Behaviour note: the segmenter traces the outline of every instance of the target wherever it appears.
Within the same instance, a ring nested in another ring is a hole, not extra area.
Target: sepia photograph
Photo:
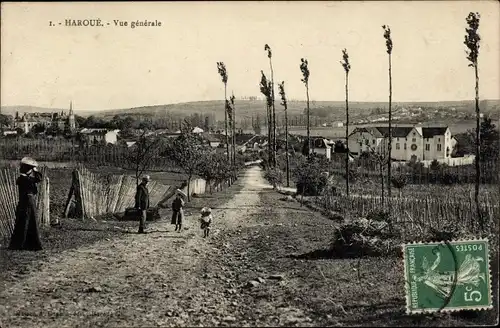
[[[1,2],[0,12],[0,327],[312,327],[349,326],[443,327],[494,326],[499,324],[500,138],[500,2],[494,0],[472,1],[400,1],[229,1]]]

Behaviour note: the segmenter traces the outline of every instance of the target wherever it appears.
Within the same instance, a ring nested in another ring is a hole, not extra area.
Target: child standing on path
[[[172,203],[172,207],[173,213],[172,212],[171,224],[175,224],[176,226],[175,231],[179,232],[180,234],[182,227],[182,223],[184,214],[183,212],[183,208],[185,204],[183,198],[182,200],[181,195],[179,191],[177,191],[176,197]]]
[[[211,209],[207,207],[203,207],[201,211],[201,219],[200,217],[201,224],[201,228],[204,232],[204,238],[208,237],[210,229],[210,225],[212,221]]]

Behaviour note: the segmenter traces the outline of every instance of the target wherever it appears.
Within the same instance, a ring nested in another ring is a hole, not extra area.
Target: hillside
[[[99,112],[99,116],[113,116],[117,114],[128,114],[163,115],[167,113],[174,114],[190,115],[196,113],[216,113],[217,119],[224,119],[224,105],[223,101],[202,101],[174,104],[138,107],[127,109],[109,110]],[[445,102],[394,102],[393,107],[395,112],[403,108],[421,108],[423,112],[438,110],[449,110],[455,112],[474,113],[474,101],[449,101]],[[345,113],[345,102],[341,101],[310,101],[311,114],[336,120],[340,120],[344,119]],[[388,109],[388,102],[349,102],[350,114],[353,119],[367,118],[369,116],[376,115],[373,111],[378,110],[385,113]],[[258,113],[262,115],[266,113],[265,101],[261,100],[236,100],[236,113],[241,117],[250,117]],[[500,100],[484,100],[480,103],[482,112],[487,113],[498,113],[500,109]],[[293,115],[302,114],[306,106],[306,101],[292,101],[288,103],[288,111],[289,115]],[[283,111],[283,107],[278,100],[275,104],[278,113]]]
[[[21,105],[17,106],[1,106],[1,113],[7,115],[15,115],[16,112],[23,113],[36,113],[36,112],[40,113],[61,112],[61,111],[68,112],[69,110],[69,106],[66,108],[51,108],[32,106]],[[95,111],[83,110],[77,110],[77,114],[84,116],[91,115],[95,113]]]
[[[179,115],[190,115],[195,113],[202,114],[215,113],[217,119],[224,119],[224,105],[222,100],[190,102],[174,104],[146,106],[131,108],[94,111],[96,110],[84,110],[76,109],[76,114],[84,116],[93,115],[104,117],[111,117],[118,114],[127,114],[161,116],[168,114]],[[450,119],[455,117],[459,119],[466,118],[474,113],[474,100],[467,101],[419,102],[397,102],[393,103],[394,114],[404,109],[413,109],[418,115],[412,115],[413,119],[420,120],[420,113],[424,121],[428,113],[447,113],[443,118]],[[387,113],[388,102],[349,102],[351,119],[356,120],[381,118]],[[311,115],[327,118],[331,120],[343,120],[345,116],[345,103],[341,101],[310,101]],[[264,100],[235,100],[236,112],[239,117],[250,117],[257,114],[265,115],[266,109]],[[29,106],[2,106],[2,114],[12,114],[16,112],[38,112],[67,111],[68,109],[58,109]],[[497,116],[500,111],[500,100],[482,100],[480,104],[482,113],[489,113]],[[288,101],[288,112],[291,116],[303,113],[306,106],[306,101]],[[279,101],[275,101],[277,113],[283,113],[283,108]]]

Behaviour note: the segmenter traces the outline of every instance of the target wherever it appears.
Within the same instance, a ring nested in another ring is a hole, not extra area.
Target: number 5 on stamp
[[[490,269],[488,239],[479,239],[475,240],[461,240],[446,242],[403,244],[407,313],[418,313],[443,311],[476,310],[492,309],[491,276]]]

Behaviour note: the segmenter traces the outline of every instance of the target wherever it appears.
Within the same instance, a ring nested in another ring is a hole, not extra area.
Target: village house
[[[397,126],[392,128],[392,159],[399,161],[409,161],[413,159],[419,161],[445,160],[451,157],[452,150],[455,147],[456,141],[451,134],[449,127],[424,127],[416,125],[412,127],[403,127]],[[348,145],[351,153],[358,155],[364,152],[369,152],[373,151],[380,154],[386,154],[388,150],[388,127],[364,127],[362,128],[357,128],[350,134]]]
[[[319,136],[312,136],[310,137],[311,141],[311,151],[309,152],[324,156],[329,160],[331,159],[332,149],[333,151],[334,144],[333,142],[323,137]],[[303,142],[307,143],[307,139]]]
[[[204,130],[198,127],[195,127],[192,129],[192,133],[204,133]]]
[[[120,130],[96,129],[84,128],[78,132],[82,140],[83,140],[90,144],[102,143],[111,144],[116,144],[118,140],[118,134]]]
[[[13,130],[6,130],[2,132],[3,136],[13,136],[17,135],[17,131]]]
[[[220,146],[221,144],[221,136],[216,136],[216,135],[204,132],[204,133],[201,134],[205,141],[206,140],[212,148],[216,148]]]
[[[25,113],[19,116],[19,112],[16,112],[13,123],[13,129],[22,129],[24,133],[28,133],[37,125],[43,126],[46,129],[52,127],[57,127],[62,131],[66,130],[75,131],[76,127],[75,115],[72,106],[72,102],[70,102],[70,107],[68,115],[63,111],[56,113]]]

